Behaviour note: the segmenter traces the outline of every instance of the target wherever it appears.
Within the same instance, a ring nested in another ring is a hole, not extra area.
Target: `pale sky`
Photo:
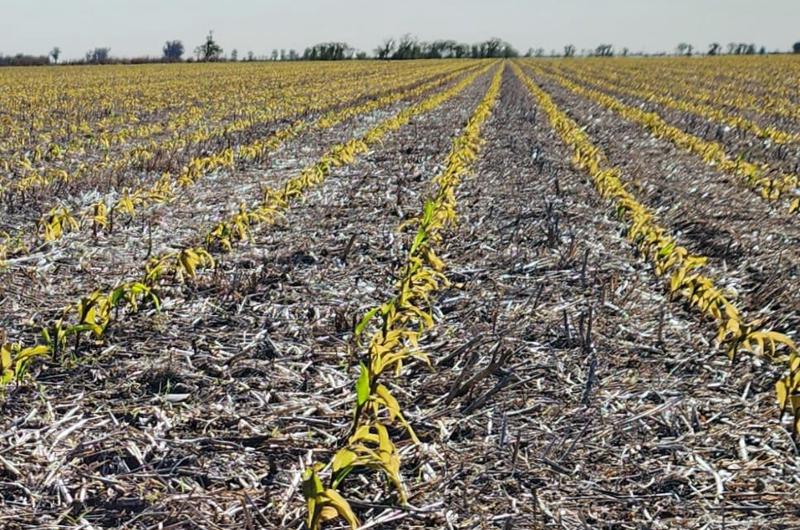
[[[78,58],[92,47],[110,47],[112,56],[160,56],[164,40],[182,39],[189,54],[211,28],[227,55],[234,47],[242,58],[250,49],[258,55],[268,55],[273,48],[295,49],[301,52],[306,46],[323,41],[346,41],[353,47],[371,52],[385,37],[411,33],[423,40],[446,38],[471,43],[495,36],[506,39],[523,53],[528,47],[560,50],[564,44],[573,43],[579,50],[607,42],[636,51],[667,51],[684,41],[704,50],[710,42],[751,42],[772,49],[788,50],[800,37],[800,0],[341,0],[0,0],[0,54],[22,53],[47,54],[54,45],[62,48],[62,58]]]

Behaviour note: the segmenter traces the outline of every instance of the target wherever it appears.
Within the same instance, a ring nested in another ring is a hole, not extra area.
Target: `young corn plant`
[[[67,208],[63,207],[55,207],[45,214],[39,222],[39,226],[43,231],[43,239],[48,242],[59,239],[67,232],[78,230],[80,226],[76,218],[71,214]]]
[[[0,346],[0,387],[4,386],[23,377],[31,361],[38,357],[48,356],[50,353],[50,348],[45,345],[41,345],[30,347],[25,347],[20,344],[11,344],[7,343]]]
[[[97,237],[98,231],[105,229],[108,225],[108,208],[104,201],[100,200],[92,208],[93,212],[91,218],[94,237]]]
[[[179,282],[183,282],[187,279],[195,279],[198,270],[214,268],[217,264],[211,254],[205,248],[197,247],[166,254],[160,257],[152,258],[145,267],[144,285],[151,289],[155,286],[162,277],[169,274],[174,276]]]
[[[13,235],[6,232],[0,232],[0,269],[2,268],[5,261],[10,255],[27,254],[29,251],[24,239],[24,232],[20,230],[17,234]]]

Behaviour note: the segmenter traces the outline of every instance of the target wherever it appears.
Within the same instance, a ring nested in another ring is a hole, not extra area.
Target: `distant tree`
[[[181,40],[174,40],[172,41],[167,41],[163,48],[163,58],[168,61],[180,61],[184,53],[184,46]]]
[[[454,54],[455,58],[463,58],[468,56],[470,52],[470,45],[462,43],[455,46],[454,50]]]
[[[61,52],[60,48],[57,46],[51,50],[49,55],[52,59],[54,63],[58,63],[58,62]]]
[[[494,58],[500,56],[503,45],[502,41],[497,38],[493,38],[480,44],[483,51],[482,56]]]
[[[460,58],[463,54],[464,44],[460,44],[453,40],[446,40],[442,42],[444,47],[443,52],[445,57],[450,58]]]
[[[436,41],[431,43],[421,43],[420,47],[421,49],[421,57],[428,59],[441,59],[443,56],[444,47],[443,46],[442,41]]]
[[[600,44],[595,50],[595,55],[602,57],[609,57],[613,56],[613,45],[609,44]]]
[[[535,57],[543,57],[545,53],[545,52],[544,48],[540,47],[535,50]]]
[[[322,60],[326,61],[352,59],[354,51],[347,43],[341,42],[332,42],[330,43],[323,43],[317,44],[305,50],[303,58],[307,60]]]
[[[796,53],[800,54],[800,41],[793,43],[793,52]]]
[[[255,60],[255,56],[253,51],[248,51],[247,54],[247,60],[252,62],[253,61]]]
[[[570,44],[564,46],[564,57],[573,57],[575,54],[576,49],[574,45]]]
[[[507,58],[516,57],[519,55],[517,50],[513,48],[510,44],[496,37],[478,44],[479,50],[479,57],[484,58]]]
[[[209,31],[205,42],[201,45],[195,48],[195,54],[200,61],[215,61],[220,59],[223,54],[223,48],[214,40],[213,31]]]
[[[364,60],[368,59],[368,55],[367,52],[363,51],[358,51],[356,54],[356,59],[360,60]]]
[[[682,42],[677,45],[676,49],[678,53],[678,55],[684,55],[689,46],[686,42]]]
[[[761,55],[765,55],[767,52],[765,46],[761,46],[759,50],[759,54]]]
[[[384,42],[375,49],[375,56],[379,59],[389,59],[393,54],[396,50],[396,45],[395,40],[390,38],[383,41]]]
[[[710,56],[714,56],[719,54],[721,50],[721,46],[720,44],[715,42],[709,45],[708,55]]]
[[[409,34],[406,34],[397,42],[395,50],[391,57],[394,59],[414,59],[422,57],[422,48],[417,39]]]
[[[733,54],[736,52],[737,48],[737,44],[733,42],[729,42],[727,45],[727,53],[729,54]]]
[[[511,44],[498,38],[493,38],[486,41],[471,45],[450,39],[442,39],[428,42],[420,41],[409,33],[396,40],[392,39],[387,39],[374,50],[376,58],[399,60],[415,59],[476,58],[505,58],[518,57],[519,53]],[[304,57],[311,60],[318,59],[326,55],[326,50],[319,45],[305,50]],[[533,56],[537,52],[532,47],[529,51],[529,56]],[[346,58],[352,57],[352,50],[348,50]],[[543,55],[544,51],[541,47],[538,52]]]
[[[17,54],[13,56],[6,56],[0,55],[0,66],[43,66],[49,64],[51,59],[49,55],[36,56],[21,54]]]
[[[295,61],[300,59],[299,55],[297,51],[293,49],[290,49],[288,53],[288,57],[290,61]]]
[[[737,44],[734,44],[733,53],[737,55],[754,55],[756,52],[756,44],[748,44],[745,42],[741,42]]]
[[[504,41],[502,49],[502,57],[507,58],[514,58],[519,56],[519,52],[513,46]],[[542,51],[543,53],[543,48]]]
[[[238,51],[237,49],[233,49],[231,53],[230,59],[235,62],[238,61]]]
[[[429,44],[430,48],[436,50],[436,58],[449,58],[452,56],[453,50],[456,45],[456,42],[448,39],[449,40],[437,40]]]
[[[460,44],[453,40],[437,40],[429,43],[419,43],[417,47],[411,47],[412,58],[426,58],[430,59],[447,58],[462,57],[466,54],[467,45]]]
[[[623,57],[627,57],[629,53],[629,48],[625,47],[623,47],[621,54]]]
[[[109,61],[110,53],[110,48],[106,47],[102,47],[100,48],[96,48],[87,52],[85,56],[85,62],[92,64],[103,64]]]
[[[277,49],[273,49],[270,56],[272,61],[277,61],[279,56],[279,53]]]
[[[287,56],[286,51],[285,49],[281,49],[280,52],[280,60],[283,61],[287,60]]]

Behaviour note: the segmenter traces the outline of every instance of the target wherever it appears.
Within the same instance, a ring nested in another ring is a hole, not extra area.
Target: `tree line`
[[[194,61],[204,62],[223,61],[271,61],[319,60],[323,61],[376,59],[389,60],[468,58],[510,58],[520,56],[519,52],[509,43],[499,38],[492,38],[482,42],[470,44],[449,40],[422,41],[408,34],[397,39],[393,38],[386,39],[369,54],[355,49],[345,42],[329,42],[316,44],[305,49],[302,54],[294,50],[273,50],[270,56],[256,56],[251,50],[241,57],[235,48],[226,56],[224,50],[215,38],[213,32],[209,32],[204,41],[193,50],[193,55],[185,57],[186,50],[181,40],[170,40],[163,45],[161,57],[143,57],[123,58],[113,57],[109,47],[98,47],[88,51],[82,59],[66,61],[65,64],[131,64]],[[765,46],[758,47],[752,43],[728,43],[725,49],[720,43],[711,43],[705,51],[698,51],[693,45],[683,42],[675,47],[675,54],[690,56],[698,54],[713,56],[726,53],[730,55],[750,55],[767,53]],[[0,55],[0,66],[39,66],[59,63],[61,52],[60,47],[54,47],[48,55],[36,55],[20,54],[9,56]],[[615,49],[613,45],[603,43],[594,48],[580,50],[580,55],[600,57],[627,56],[631,51],[627,48]],[[549,57],[573,57],[579,54],[574,45],[568,44],[558,51],[550,50]],[[543,48],[530,48],[524,56],[529,57],[544,57],[546,52]],[[800,40],[792,45],[792,52],[800,54]]]
[[[766,46],[757,47],[755,43],[741,43],[731,42],[727,44],[727,54],[732,55],[753,55],[758,54],[763,55],[767,53]],[[678,55],[683,55],[692,56],[696,51],[694,46],[690,44],[682,42],[677,45],[676,50]],[[721,44],[716,42],[708,45],[706,55],[713,56],[723,54],[723,48]],[[800,45],[800,43],[796,43],[793,48],[797,52],[796,48]]]

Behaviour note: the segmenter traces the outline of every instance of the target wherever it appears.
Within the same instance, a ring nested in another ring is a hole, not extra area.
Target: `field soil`
[[[483,128],[478,162],[456,191],[458,218],[438,249],[449,285],[434,298],[435,327],[420,342],[432,363],[411,362],[391,387],[421,442],[416,446],[397,432],[409,505],[403,508],[378,472],[357,472],[346,480],[346,495],[366,528],[425,529],[708,529],[788,529],[800,527],[800,461],[787,425],[779,423],[774,391],[777,369],[745,355],[733,364],[713,344],[713,325],[668,296],[664,281],[635,252],[612,205],[600,197],[522,83],[507,66],[497,104]],[[490,86],[494,68],[454,98],[397,130],[353,163],[339,167],[281,214],[278,223],[255,227],[251,239],[188,282],[162,287],[163,304],[113,322],[109,337],[78,356],[38,364],[28,380],[8,386],[0,413],[0,528],[57,528],[204,529],[303,528],[306,510],[301,490],[302,470],[313,461],[328,461],[350,427],[359,348],[353,337],[354,325],[367,310],[391,297],[413,233],[402,226],[420,213],[455,139]],[[738,293],[747,310],[781,315],[775,326],[800,325],[797,222],[696,158],[545,79],[536,79],[621,169],[632,190],[682,242],[712,258],[711,271]],[[78,234],[0,273],[0,324],[14,340],[31,339],[34,328],[95,284],[108,285],[139,274],[147,256],[195,241],[198,218],[205,228],[298,173],[335,144],[354,138],[413,102],[404,102],[292,140],[263,161],[203,178],[173,204],[155,207],[111,235]]]

